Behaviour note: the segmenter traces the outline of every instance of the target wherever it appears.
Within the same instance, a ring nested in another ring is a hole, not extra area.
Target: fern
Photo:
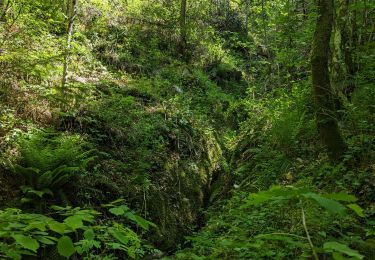
[[[45,131],[34,132],[25,137],[21,140],[19,149],[21,154],[21,158],[20,165],[27,167],[32,167],[38,169],[43,172],[57,168],[62,165],[73,166],[81,166],[84,160],[87,159],[93,150],[85,149],[86,144],[79,135],[58,134],[49,129]]]
[[[57,134],[53,132],[50,131],[46,132],[39,132],[33,133],[21,140],[20,145],[20,150],[21,158],[20,162],[13,167],[14,172],[21,175],[24,179],[26,185],[22,187],[22,191],[26,194],[27,199],[24,201],[31,201],[31,198],[35,195],[40,198],[49,194],[62,199],[66,197],[61,188],[71,180],[76,173],[84,171],[87,166],[95,157],[91,156],[94,150],[85,149],[86,145],[78,135]]]

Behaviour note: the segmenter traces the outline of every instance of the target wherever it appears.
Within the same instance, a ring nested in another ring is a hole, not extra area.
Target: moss
[[[154,234],[151,238],[156,243],[158,247],[164,250],[171,250],[176,249],[179,244],[183,243],[185,236],[189,235],[197,227],[200,218],[202,209],[205,207],[206,200],[210,193],[207,189],[210,189],[210,183],[214,172],[219,166],[220,159],[222,158],[222,152],[215,138],[210,134],[205,137],[205,158],[202,157],[197,160],[191,158],[183,160],[172,156],[165,164],[165,171],[162,175],[158,175],[153,181],[153,188],[149,193],[153,195],[148,198],[147,205],[150,213],[150,218],[158,224],[158,232]]]
[[[329,77],[328,62],[328,57],[330,50],[330,41],[333,22],[333,1],[319,1],[319,16],[317,20],[313,44],[313,48],[311,60],[312,68],[312,78],[316,108],[317,125],[322,143],[327,147],[329,157],[334,161],[340,160],[346,149],[346,145],[343,140],[336,119],[336,114],[333,93]]]

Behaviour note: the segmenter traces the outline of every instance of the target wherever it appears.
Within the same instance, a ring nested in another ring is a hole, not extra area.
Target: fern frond
[[[25,179],[28,184],[36,186],[37,185],[37,181],[40,175],[40,170],[35,168],[31,167],[26,168],[17,164],[16,164],[13,169],[15,173],[21,174]]]

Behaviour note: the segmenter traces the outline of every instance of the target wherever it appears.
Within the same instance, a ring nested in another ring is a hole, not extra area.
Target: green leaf
[[[24,248],[32,251],[36,253],[39,247],[39,243],[37,240],[27,236],[25,236],[21,234],[16,234],[11,236],[16,240],[16,242]]]
[[[291,199],[298,196],[302,193],[307,191],[290,186],[286,187],[278,186],[273,186],[269,190],[263,191],[259,191],[261,192],[251,194],[248,198],[245,205],[242,207],[247,207],[253,205],[259,205],[269,200]]]
[[[36,221],[29,223],[28,226],[26,226],[23,230],[25,231],[34,230],[36,229],[42,231],[46,231],[46,223],[37,221]]]
[[[347,207],[353,210],[357,215],[361,217],[365,217],[365,215],[362,208],[357,204],[355,203],[351,204],[348,204]]]
[[[93,230],[91,229],[87,229],[84,233],[84,235],[85,239],[90,240],[94,240],[95,236],[95,234]]]
[[[62,236],[58,241],[57,245],[58,253],[62,256],[68,258],[76,252],[74,251],[76,251],[73,243],[70,237],[66,236]]]
[[[333,259],[336,260],[352,260],[357,258],[348,257],[346,257],[341,253],[337,252],[333,252],[332,255]]]
[[[117,250],[126,250],[126,246],[125,248],[122,244],[118,243],[116,243],[110,242],[112,243],[107,243],[106,245],[111,247],[112,249]]]
[[[126,217],[133,221],[142,228],[146,230],[150,229],[149,228],[149,226],[155,227],[157,226],[153,223],[139,216],[132,213],[133,212],[128,212],[124,215],[126,215]]]
[[[82,247],[80,246],[76,246],[75,249],[76,247],[76,252],[81,255],[84,251]]]
[[[155,227],[157,226],[153,223],[137,215],[130,211],[130,209],[125,205],[121,205],[121,206],[108,209],[110,210],[108,211],[117,216],[124,216],[133,221],[138,225],[144,229],[147,230],[149,229],[149,226]]]
[[[54,210],[59,211],[66,211],[71,209],[73,207],[69,206],[63,207],[55,205],[53,205],[50,207]]]
[[[51,239],[53,237],[43,236],[39,236],[37,237],[36,237],[39,242],[43,244],[50,245],[54,245],[55,243],[55,241]]]
[[[55,221],[48,223],[48,227],[53,231],[60,234],[64,234],[66,227],[66,225],[62,223]]]
[[[324,243],[323,247],[326,252],[337,252],[345,254],[349,256],[354,257],[357,259],[362,259],[365,257],[359,253],[359,252],[348,247],[347,245],[339,243],[340,242],[327,242],[325,243]]]
[[[10,245],[9,247],[9,245],[2,242],[0,242],[1,253],[5,255],[1,255],[3,256],[3,258],[8,259],[17,260],[21,260],[22,256],[21,255],[21,250],[12,250]],[[4,256],[6,256],[9,258],[5,258]]]
[[[302,195],[303,196],[306,198],[309,198],[315,200],[318,204],[326,209],[330,212],[332,213],[341,214],[345,212],[345,207],[341,204],[338,202],[324,197],[318,194],[314,193],[307,193]]]
[[[127,245],[128,244],[131,237],[129,237],[129,235],[124,232],[119,230],[111,229],[110,232],[113,236],[115,238],[120,242],[125,245]]]
[[[341,193],[337,193],[325,194],[324,197],[326,197],[326,198],[338,201],[350,202],[354,202],[357,201],[357,198],[353,195],[348,194],[344,192],[339,192]]]
[[[76,216],[71,216],[65,219],[64,222],[66,225],[70,227],[74,230],[81,228],[84,226],[82,219],[82,216],[80,216],[74,215]]]
[[[125,213],[129,211],[129,208],[127,206],[123,205],[122,206],[116,207],[109,209],[109,212],[117,216],[121,216],[125,214]]]
[[[259,193],[251,194],[249,197],[247,203],[250,205],[258,205],[266,201],[271,199],[275,199],[276,197],[280,198],[284,198],[285,196],[285,194],[283,188],[280,186],[275,186],[270,189],[270,190],[258,192]]]

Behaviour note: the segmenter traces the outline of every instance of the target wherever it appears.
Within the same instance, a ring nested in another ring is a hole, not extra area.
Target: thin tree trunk
[[[351,39],[349,34],[350,28],[350,21],[349,17],[350,15],[349,8],[350,0],[345,0],[342,4],[344,5],[341,17],[338,18],[343,21],[341,26],[342,46],[344,57],[344,61],[346,66],[348,83],[344,90],[345,96],[350,100],[352,94],[356,88],[354,79],[357,72],[356,70],[356,66],[353,59],[353,50],[356,46],[351,43],[357,43]]]
[[[341,158],[346,149],[346,145],[341,136],[336,118],[335,108],[329,75],[328,64],[328,58],[330,51],[330,41],[333,24],[333,0],[318,0],[318,15],[315,32],[313,40],[313,45],[311,61],[312,69],[312,80],[314,93],[314,97],[316,105],[316,115],[317,125],[321,141],[327,149],[329,157],[332,161],[336,161]]]
[[[187,11],[187,0],[181,0],[180,17],[180,50],[182,55],[184,55],[185,54],[187,39],[186,17]]]
[[[9,1],[4,0],[0,0],[0,22],[6,22],[6,15],[10,6],[11,6],[11,2],[8,0]]]
[[[68,80],[69,66],[70,60],[70,56],[72,37],[73,33],[74,23],[77,13],[78,0],[73,0],[72,5],[72,9],[70,12],[69,3],[68,1],[68,7],[67,11],[71,13],[68,19],[68,28],[66,46],[66,51],[64,59],[63,75],[62,80],[62,91],[64,94],[66,87],[66,85]]]

